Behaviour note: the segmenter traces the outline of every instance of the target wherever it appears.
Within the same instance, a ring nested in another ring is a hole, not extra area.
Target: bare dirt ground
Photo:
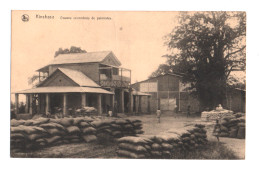
[[[115,152],[117,147],[116,143],[102,144],[93,144],[80,143],[76,144],[68,144],[50,147],[39,150],[33,152],[23,153],[16,153],[15,156],[17,157],[42,158],[53,158],[51,157],[58,158],[116,158],[116,154]],[[189,117],[189,118],[181,116],[176,117],[171,114],[162,114],[161,121],[159,124],[157,120],[155,113],[150,115],[130,116],[123,116],[132,119],[138,119],[142,120],[144,133],[146,135],[157,135],[170,129],[181,129],[185,126],[196,123],[202,123],[206,125],[208,139],[211,141],[216,142],[216,137],[212,136],[212,132],[214,124],[214,122],[201,122],[199,117]],[[223,144],[234,152],[236,156],[240,159],[245,159],[245,140],[230,138],[220,138],[221,144]]]

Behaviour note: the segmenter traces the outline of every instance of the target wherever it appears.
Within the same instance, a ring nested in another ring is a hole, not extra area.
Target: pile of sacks
[[[239,114],[234,114],[234,115],[222,118],[220,122],[221,126],[221,130],[220,137],[227,137],[234,138],[245,139],[245,116],[243,114],[237,113]]]
[[[142,130],[142,122],[139,120],[119,119],[115,120],[109,119],[105,120],[98,120],[91,123],[96,130],[97,130],[96,134],[98,138],[99,141],[104,142],[114,140],[114,139],[126,136],[134,136],[138,134],[142,134],[144,133]]]
[[[205,111],[201,113],[201,120],[204,121],[210,121],[214,120],[228,116],[230,116],[234,113],[232,112],[234,111],[228,110],[222,109],[224,110],[219,110]]]
[[[139,159],[150,158],[150,154],[152,141],[148,138],[142,137],[126,136],[128,137],[125,137],[118,139],[118,148],[116,152],[119,158],[126,158]]]
[[[157,136],[144,136],[144,135],[137,137],[129,136],[118,139],[118,145],[117,154],[119,158],[132,158],[137,159],[148,158],[152,158],[156,159],[161,158],[167,159],[172,157],[175,153],[180,152],[189,151],[197,149],[203,146],[208,142],[206,134],[205,126],[200,124],[196,124],[195,126],[189,127],[184,128],[184,130],[169,130],[169,131]]]
[[[110,140],[115,138],[119,138],[125,136],[136,135],[137,132],[140,133],[139,127],[135,131],[134,123],[137,121],[124,120],[116,120],[108,119],[103,120],[95,118],[87,117],[79,117],[77,118],[64,118],[60,119],[40,118],[32,120],[11,120],[11,149],[27,150],[38,149],[38,148],[53,145],[72,143],[85,142],[89,143],[93,142],[97,142],[99,140],[104,140],[104,137],[110,136]]]

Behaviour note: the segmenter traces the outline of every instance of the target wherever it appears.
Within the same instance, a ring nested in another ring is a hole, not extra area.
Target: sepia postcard
[[[55,11],[13,10],[11,14],[11,67],[10,154],[11,158],[87,158],[110,159],[158,159],[241,160],[245,160],[246,120],[246,12],[226,11],[124,11]]]

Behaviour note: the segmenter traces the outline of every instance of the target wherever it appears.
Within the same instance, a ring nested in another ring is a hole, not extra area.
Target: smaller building
[[[190,84],[184,84],[182,81],[182,75],[178,74],[164,74],[166,75],[162,75],[139,82],[133,84],[130,86],[138,91],[139,91],[151,94],[151,112],[155,113],[157,109],[159,109],[163,112],[177,113],[178,112],[187,112],[188,105],[189,107],[190,105],[190,111],[194,113],[199,111],[200,109],[198,100],[192,97],[186,89],[189,85]],[[145,101],[144,99],[143,105],[145,105]]]

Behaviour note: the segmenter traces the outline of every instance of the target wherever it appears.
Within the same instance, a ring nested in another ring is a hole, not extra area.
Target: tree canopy
[[[59,48],[55,53],[54,57],[56,57],[60,54],[64,54],[75,53],[87,53],[87,51],[86,50],[82,50],[80,47],[72,46],[71,45],[70,49],[67,48],[63,50],[62,48]]]
[[[192,93],[198,97],[201,103],[202,107],[208,107],[212,108],[218,104],[222,104],[226,94],[227,82],[232,71],[245,70],[246,30],[246,12],[182,12],[179,17],[179,25],[174,28],[166,37],[165,45],[167,46],[170,53],[162,57],[167,57],[167,61],[165,64],[161,64],[157,70],[150,76],[155,76],[167,73],[177,72],[185,74],[184,77],[184,82],[190,82]]]

